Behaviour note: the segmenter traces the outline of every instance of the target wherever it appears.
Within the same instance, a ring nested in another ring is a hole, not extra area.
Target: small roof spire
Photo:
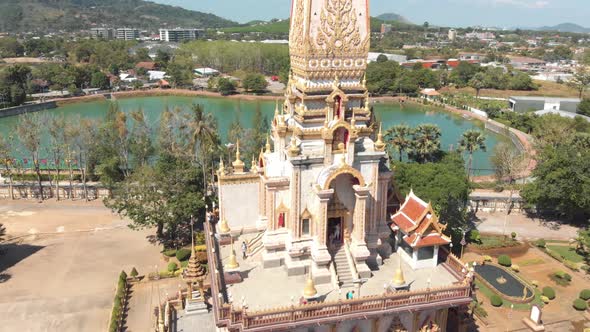
[[[244,171],[244,164],[242,160],[241,161],[240,147],[240,143],[239,139],[237,140],[236,149],[235,160],[232,164],[234,168],[234,172],[237,173],[243,173]]]
[[[382,123],[380,123],[378,137],[377,141],[375,143],[375,149],[380,152],[384,151],[385,149],[385,144],[383,141],[382,127]]]
[[[270,139],[270,135],[267,134],[266,141],[265,149],[265,153],[270,153],[272,152],[271,148]]]

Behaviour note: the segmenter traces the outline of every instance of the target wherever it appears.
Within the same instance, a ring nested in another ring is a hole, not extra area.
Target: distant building
[[[128,28],[118,28],[116,31],[116,38],[122,40],[135,40],[139,39],[140,35],[139,31],[138,29]]]
[[[491,32],[471,32],[473,33],[468,33],[464,36],[468,39],[488,40],[494,40],[495,38],[495,34]]]
[[[369,62],[367,63],[376,62],[378,58],[380,55],[384,55],[390,61],[395,61],[399,63],[402,63],[407,61],[407,56],[403,55],[395,54],[381,53],[373,52],[369,52],[367,61]]]
[[[577,98],[562,98],[540,97],[530,97],[514,96],[509,98],[509,108],[515,112],[522,113],[532,111],[548,110],[555,111],[562,111],[572,113],[576,113],[578,105],[580,104],[581,100]]]
[[[92,38],[99,39],[103,39],[107,40],[114,39],[116,33],[114,29],[106,28],[92,28],[91,30],[91,34]]]
[[[203,68],[198,68],[194,69],[194,74],[201,77],[208,77],[219,76],[220,74],[221,73],[217,70],[212,68],[208,68],[207,67]]]
[[[149,82],[158,81],[164,80],[167,75],[166,76],[166,72],[162,71],[159,71],[151,70],[146,73],[149,75]]]
[[[460,52],[459,55],[459,60],[464,61],[483,61],[483,58],[484,60],[486,56],[485,54],[473,53],[464,52]]]
[[[457,31],[454,29],[450,29],[448,32],[448,39],[452,41],[456,40],[457,36]]]
[[[532,77],[535,80],[547,81],[556,82],[567,82],[572,79],[573,75],[572,73],[556,72],[542,72]]]
[[[155,62],[151,61],[144,61],[136,64],[135,68],[137,69],[142,68],[149,71],[151,70],[155,70],[156,68],[157,67]]]
[[[387,24],[383,23],[381,26],[381,34],[385,34],[391,32],[392,30],[392,26],[391,24]]]
[[[200,30],[196,29],[185,29],[178,28],[174,29],[159,29],[160,35],[160,41],[169,42],[181,42],[193,40],[197,39],[199,35]]]
[[[509,57],[511,65],[516,69],[527,71],[539,71],[543,69],[546,65],[546,61],[534,58],[526,57]]]

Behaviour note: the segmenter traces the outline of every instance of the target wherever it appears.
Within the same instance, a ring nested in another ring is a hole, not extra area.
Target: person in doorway
[[[346,293],[346,299],[348,300],[353,299],[354,294],[354,290],[352,290]]]
[[[340,229],[340,225],[339,223],[335,225],[334,230],[334,239],[339,242],[341,240]]]
[[[242,252],[243,256],[244,261],[245,260],[247,256],[247,245],[245,241],[243,241],[241,247]]]

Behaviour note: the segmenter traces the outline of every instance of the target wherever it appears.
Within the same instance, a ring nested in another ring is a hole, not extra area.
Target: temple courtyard
[[[150,230],[133,231],[128,228],[126,221],[113,214],[99,202],[61,202],[49,201],[42,203],[31,201],[2,201],[0,205],[0,222],[6,227],[9,238],[18,237],[11,243],[0,246],[3,252],[0,256],[0,319],[4,331],[106,331],[108,324],[118,275],[123,268],[128,272],[134,267],[142,274],[153,271],[157,264],[161,270],[165,263],[161,260],[159,247],[149,243],[147,237],[154,233]],[[134,321],[141,321],[146,324],[136,328],[129,327],[129,331],[145,331],[150,325],[149,306],[135,315],[142,319],[128,318]],[[136,295],[145,298],[156,297],[155,288],[143,287],[138,289]],[[176,280],[173,285],[161,284],[161,292],[165,292],[166,287],[177,287]]]

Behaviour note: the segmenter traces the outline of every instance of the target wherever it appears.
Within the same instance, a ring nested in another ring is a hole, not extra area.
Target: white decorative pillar
[[[356,201],[354,210],[353,225],[353,242],[360,244],[365,244],[365,239],[366,231],[365,231],[367,220],[366,216],[367,212],[366,203],[370,193],[369,187],[362,187],[356,184],[353,188],[355,192]]]

